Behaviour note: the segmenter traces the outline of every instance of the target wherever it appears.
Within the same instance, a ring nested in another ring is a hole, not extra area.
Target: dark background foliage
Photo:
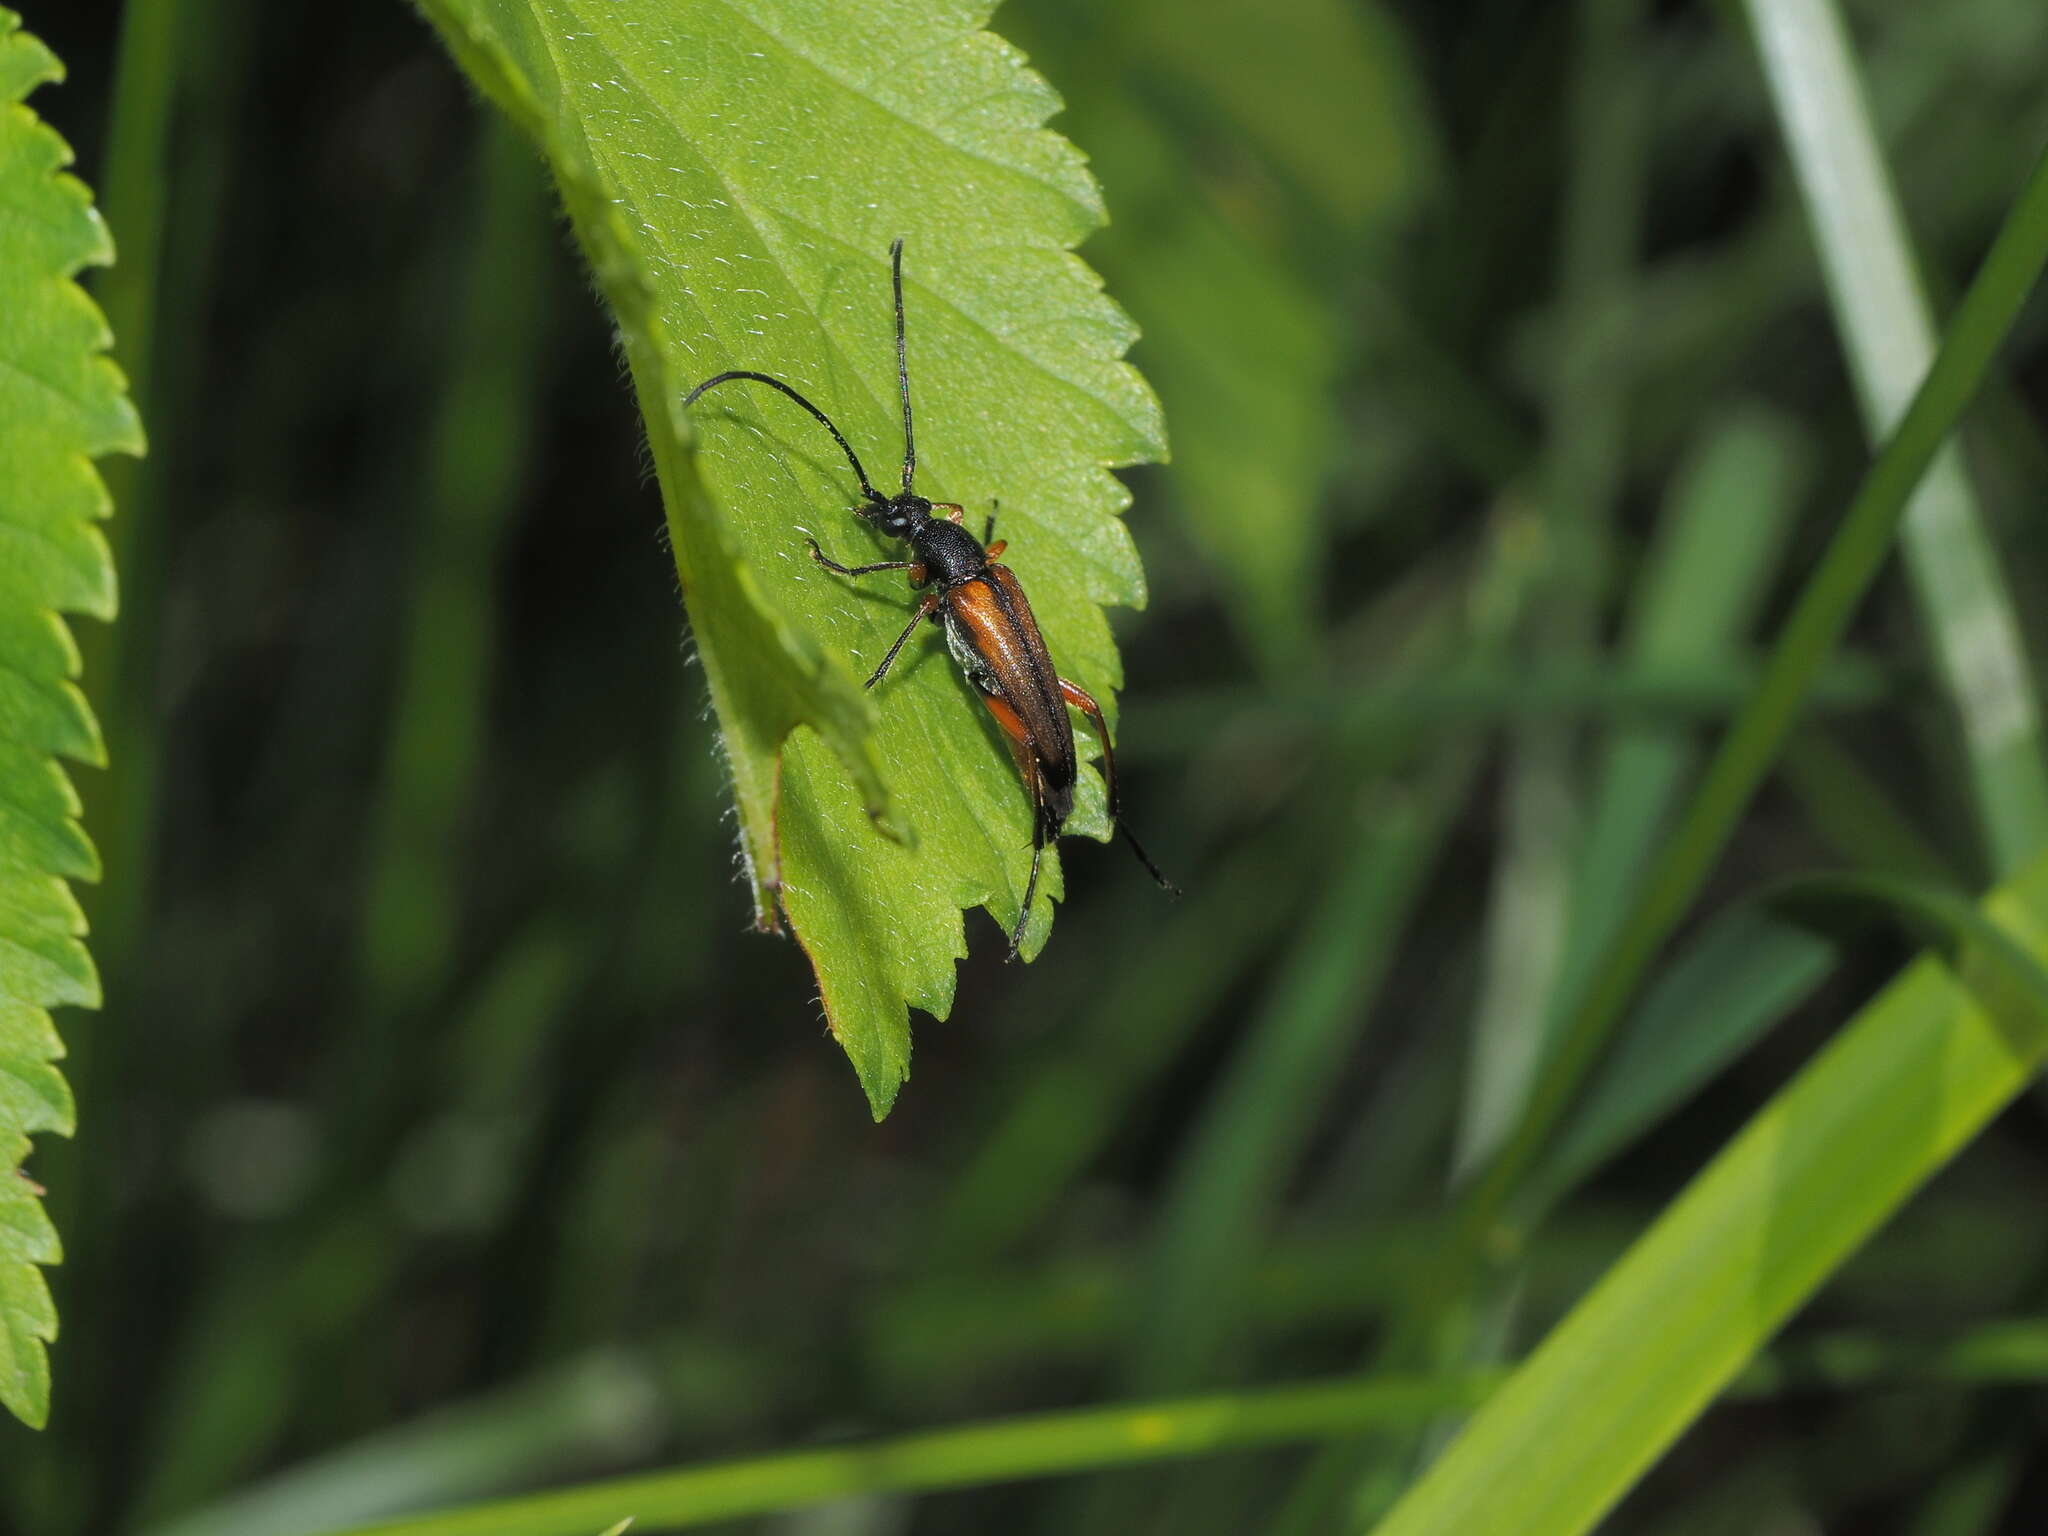
[[[1566,714],[1519,686],[1455,687],[1505,560],[1563,621],[1510,619],[1513,656],[1599,662],[1619,635],[1668,486],[1716,423],[1762,411],[1807,471],[1780,584],[1796,582],[1866,460],[1852,394],[1753,54],[1732,12],[1664,3],[1626,34],[1643,128],[1634,269],[1613,293],[1566,301],[1558,254],[1578,155],[1579,8],[1497,0],[1372,12],[1364,91],[1395,90],[1382,143],[1358,145],[1344,116],[1271,155],[1156,37],[1063,0],[1014,0],[996,16],[1072,103],[1059,125],[1096,158],[1115,224],[1086,250],[1148,331],[1133,355],[1166,397],[1177,466],[1129,475],[1154,603],[1117,621],[1126,656],[1128,800],[1153,849],[1192,890],[1169,908],[1116,852],[1069,844],[1069,902],[1040,964],[1005,968],[995,925],[977,914],[952,1018],[920,1023],[911,1083],[878,1127],[823,1027],[798,949],[748,932],[729,809],[622,365],[534,164],[503,146],[422,23],[398,4],[321,13],[245,0],[182,0],[151,361],[138,377],[154,451],[121,470],[124,623],[85,642],[115,766],[83,779],[110,881],[91,897],[107,1009],[68,1021],[82,1130],[36,1155],[66,1242],[52,1428],[0,1425],[0,1529],[32,1536],[157,1528],[272,1473],[368,1444],[340,1514],[1157,1387],[1264,1381],[1347,1370],[1388,1329],[1415,1223],[1442,1205],[1483,979],[1500,954],[1492,886],[1532,721],[1578,766],[1612,699]],[[1617,1529],[2035,1530],[2047,1490],[2036,1393],[1922,1386],[1785,1396],[1715,1412],[1622,1510]],[[1381,984],[1350,977],[1343,1033],[1259,1228],[1251,1292],[1202,1324],[1226,1342],[1190,1379],[1141,1354],[1162,1213],[1186,1186],[1189,1141],[1316,931],[1393,950]],[[1968,277],[2048,123],[2048,38],[2026,4],[1850,7],[1937,304]],[[1844,854],[1830,809],[1854,767],[1942,864],[1984,883],[1955,746],[1895,577],[1859,622],[1854,696],[1828,715],[1832,770],[1785,776],[1755,809],[1707,904]],[[1800,1322],[1931,1336],[2043,1303],[2042,1109],[2029,1098],[1919,1200]],[[1533,1337],[1905,952],[1868,936],[1773,1030],[1562,1210],[1535,1255],[1514,1348]],[[816,1530],[1259,1529],[1301,1462],[1278,1452],[1202,1468],[845,1508]],[[1972,464],[2027,616],[2042,588],[2039,318],[1973,425]],[[130,240],[106,157],[121,7],[75,0],[27,8],[71,78],[37,98]],[[1619,383],[1623,420],[1589,472],[1543,468],[1580,374]],[[1427,823],[1411,891],[1361,896],[1353,848],[1403,816]],[[1534,487],[1591,478],[1614,516],[1546,532]],[[1957,1469],[1989,1468],[1984,1524],[1923,1527]],[[1343,729],[1319,699],[1400,682],[1380,712]],[[1204,270],[1204,229],[1235,242]]]

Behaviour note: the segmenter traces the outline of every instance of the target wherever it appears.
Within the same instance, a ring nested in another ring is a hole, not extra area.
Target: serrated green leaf
[[[54,1063],[63,1052],[48,1010],[59,1004],[97,1005],[99,983],[82,939],[86,925],[66,880],[96,878],[97,859],[77,820],[78,800],[55,757],[101,762],[104,751],[91,712],[74,683],[80,659],[59,609],[111,619],[115,604],[114,572],[97,522],[109,513],[108,497],[91,460],[108,452],[141,452],[141,432],[119,372],[104,355],[109,339],[103,318],[72,279],[82,267],[111,260],[112,245],[83,185],[62,171],[72,158],[65,143],[21,103],[34,87],[62,77],[59,61],[9,11],[0,8],[0,316],[0,582],[0,1403],[32,1426],[46,1421],[50,1391],[45,1345],[56,1335],[57,1317],[39,1266],[57,1262],[62,1251],[34,1184],[20,1170],[35,1132],[71,1133],[74,1104]]]
[[[1061,669],[1106,703],[1122,676],[1100,605],[1143,602],[1143,578],[1118,513],[1128,498],[1106,469],[1164,452],[1156,403],[1122,357],[1133,330],[1069,249],[1103,220],[1100,200],[1076,150],[1041,126],[1058,101],[1009,45],[981,29],[990,6],[672,0],[626,8],[557,0],[422,0],[422,7],[478,84],[542,147],[623,337],[654,451],[682,590],[733,777],[759,921],[785,915],[814,964],[827,1017],[880,1116],[908,1073],[908,1003],[944,1017],[965,943],[961,909],[985,905],[1006,926],[1016,917],[1029,864],[1029,807],[1000,739],[942,649],[920,636],[871,700],[857,684],[906,622],[908,592],[884,580],[852,585],[808,562],[805,534],[848,563],[893,557],[855,518],[848,470],[814,422],[759,385],[724,388],[682,419],[682,393],[710,373],[744,367],[781,375],[831,414],[884,485],[899,453],[887,247],[905,235],[912,381],[919,412],[920,491],[979,510],[1000,496],[1004,537]],[[1070,830],[1106,835],[1099,784],[1089,780]],[[1061,890],[1052,859],[1042,889]],[[1045,942],[1035,921],[1025,952]]]

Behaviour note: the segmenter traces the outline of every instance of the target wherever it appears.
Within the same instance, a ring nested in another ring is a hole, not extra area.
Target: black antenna
[[[916,463],[911,402],[907,371],[902,265],[903,237],[898,236],[890,248],[896,319],[896,341],[904,430],[905,452],[902,473],[902,491],[911,492]]]
[[[872,485],[854,451],[826,414],[790,385],[772,376],[748,370],[734,370],[715,375],[692,389],[684,398],[683,404],[686,408],[714,386],[741,379],[766,384],[790,398],[822,424],[846,456],[866,497],[877,504],[886,504],[886,500]],[[899,361],[901,352],[900,307],[900,290],[899,286]],[[906,383],[906,429],[908,424],[908,400]],[[906,488],[910,469],[906,465]]]

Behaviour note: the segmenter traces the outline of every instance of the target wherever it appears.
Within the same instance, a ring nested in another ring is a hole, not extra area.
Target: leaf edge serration
[[[83,270],[113,262],[113,242],[84,184],[66,172],[73,158],[67,143],[25,103],[35,88],[64,79],[62,63],[9,9],[0,6],[0,110],[28,150],[23,183],[60,200],[60,217],[38,226],[38,233],[59,243],[48,267],[23,273],[23,284],[48,284],[50,306],[70,309],[62,321],[84,342],[73,442],[50,455],[79,505],[67,516],[61,504],[53,519],[62,538],[40,523],[32,531],[61,549],[63,558],[38,568],[48,585],[16,594],[26,599],[9,619],[5,641],[33,662],[17,672],[42,709],[40,734],[1,744],[17,791],[0,797],[0,844],[10,851],[8,875],[0,889],[0,1214],[0,1402],[33,1429],[47,1424],[50,1388],[48,1349],[58,1335],[58,1320],[43,1268],[62,1261],[62,1244],[24,1167],[35,1134],[73,1135],[76,1103],[56,1063],[64,1056],[51,1008],[100,1004],[99,980],[84,939],[86,924],[68,880],[98,878],[97,857],[78,820],[80,804],[59,757],[102,766],[105,752],[94,716],[77,685],[81,659],[62,610],[111,621],[118,601],[110,550],[96,523],[111,513],[111,498],[92,461],[107,454],[144,452],[143,432],[121,371],[106,352],[113,341],[104,317],[76,280]]]

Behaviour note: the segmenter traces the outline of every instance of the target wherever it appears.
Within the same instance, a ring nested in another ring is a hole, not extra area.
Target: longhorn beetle
[[[994,541],[994,509],[979,542],[961,525],[964,514],[959,504],[930,501],[913,491],[916,460],[904,323],[901,237],[890,248],[895,309],[895,336],[904,436],[901,490],[889,497],[875,489],[846,438],[821,409],[780,378],[749,370],[724,371],[695,386],[683,400],[687,407],[712,388],[736,380],[765,384],[785,395],[819,422],[842,450],[855,475],[864,503],[852,510],[889,536],[907,541],[913,558],[846,567],[825,556],[814,537],[806,540],[812,558],[825,569],[846,577],[905,570],[913,589],[933,588],[921,598],[910,621],[865,684],[872,689],[882,680],[921,621],[942,626],[951,654],[980,693],[1007,742],[1034,806],[1033,858],[1020,915],[1010,936],[1009,959],[1016,959],[1032,906],[1044,851],[1059,836],[1072,810],[1078,762],[1068,704],[1092,719],[1102,744],[1102,764],[1110,818],[1155,882],[1177,895],[1121,818],[1113,748],[1100,706],[1085,690],[1058,674],[1018,578],[998,561],[1008,541]]]

